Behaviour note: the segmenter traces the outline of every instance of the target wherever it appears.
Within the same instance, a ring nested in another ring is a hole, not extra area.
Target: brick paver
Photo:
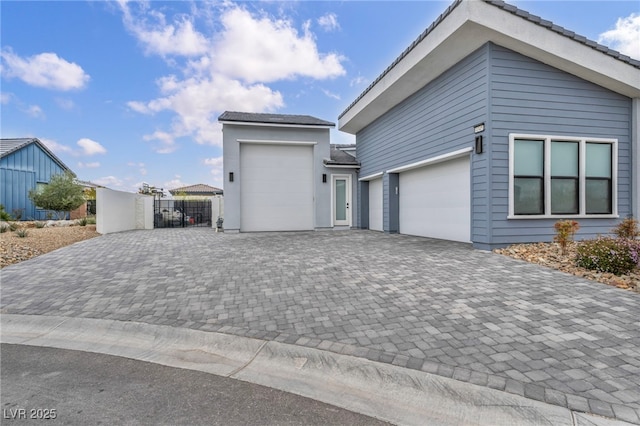
[[[470,245],[367,231],[242,234],[216,233],[209,229],[163,229],[105,235],[2,269],[1,313],[84,317],[134,321],[221,332],[313,347],[424,371],[566,407],[640,424],[640,295],[498,255],[472,249]]]

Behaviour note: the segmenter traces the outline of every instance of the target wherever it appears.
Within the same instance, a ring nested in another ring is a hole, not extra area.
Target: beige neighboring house
[[[196,184],[194,185],[186,186],[169,190],[174,199],[185,199],[189,200],[206,199],[216,196],[223,196],[223,191],[222,189],[205,184]]]

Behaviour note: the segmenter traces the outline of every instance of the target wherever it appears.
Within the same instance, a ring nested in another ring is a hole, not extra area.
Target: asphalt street
[[[86,352],[21,345],[1,344],[0,351],[2,416],[1,423],[18,425],[43,424],[86,425],[92,424],[151,425],[386,425],[387,423],[310,399],[263,386],[196,371],[175,368],[113,356]]]

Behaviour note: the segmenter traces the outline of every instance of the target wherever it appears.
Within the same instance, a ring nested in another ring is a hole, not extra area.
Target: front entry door
[[[351,175],[333,175],[333,222],[334,226],[351,226]]]

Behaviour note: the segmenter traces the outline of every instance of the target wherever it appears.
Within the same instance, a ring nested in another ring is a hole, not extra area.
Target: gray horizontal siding
[[[357,134],[358,157],[362,163],[361,175],[365,176],[472,145],[472,126],[486,117],[486,104],[484,100],[486,96],[486,61],[484,49],[480,49],[388,112]]]
[[[357,134],[358,157],[362,165],[360,175],[365,176],[381,172],[470,146],[474,144],[473,126],[487,120],[487,48],[485,45],[395,107]],[[487,159],[481,159],[477,166],[485,168],[485,172],[476,175],[475,181],[478,186],[478,194],[487,192]],[[385,200],[384,204],[385,226],[391,226],[392,221],[388,195],[391,188],[385,178]],[[479,238],[486,238],[488,211],[477,212],[485,216],[478,221]],[[360,217],[364,216],[367,212],[361,212]],[[484,203],[479,203],[486,207],[486,197]]]
[[[630,157],[631,100],[601,87],[499,46],[491,45],[490,54],[490,82],[491,90],[490,105],[492,152],[491,183],[491,244],[502,245],[519,242],[551,241],[554,235],[553,225],[557,220],[507,220],[508,210],[508,134],[513,133],[526,133],[611,138],[618,138],[618,212],[622,218],[630,213],[631,166]],[[579,219],[581,228],[577,238],[590,238],[600,234],[608,234],[617,221],[613,219]]]

